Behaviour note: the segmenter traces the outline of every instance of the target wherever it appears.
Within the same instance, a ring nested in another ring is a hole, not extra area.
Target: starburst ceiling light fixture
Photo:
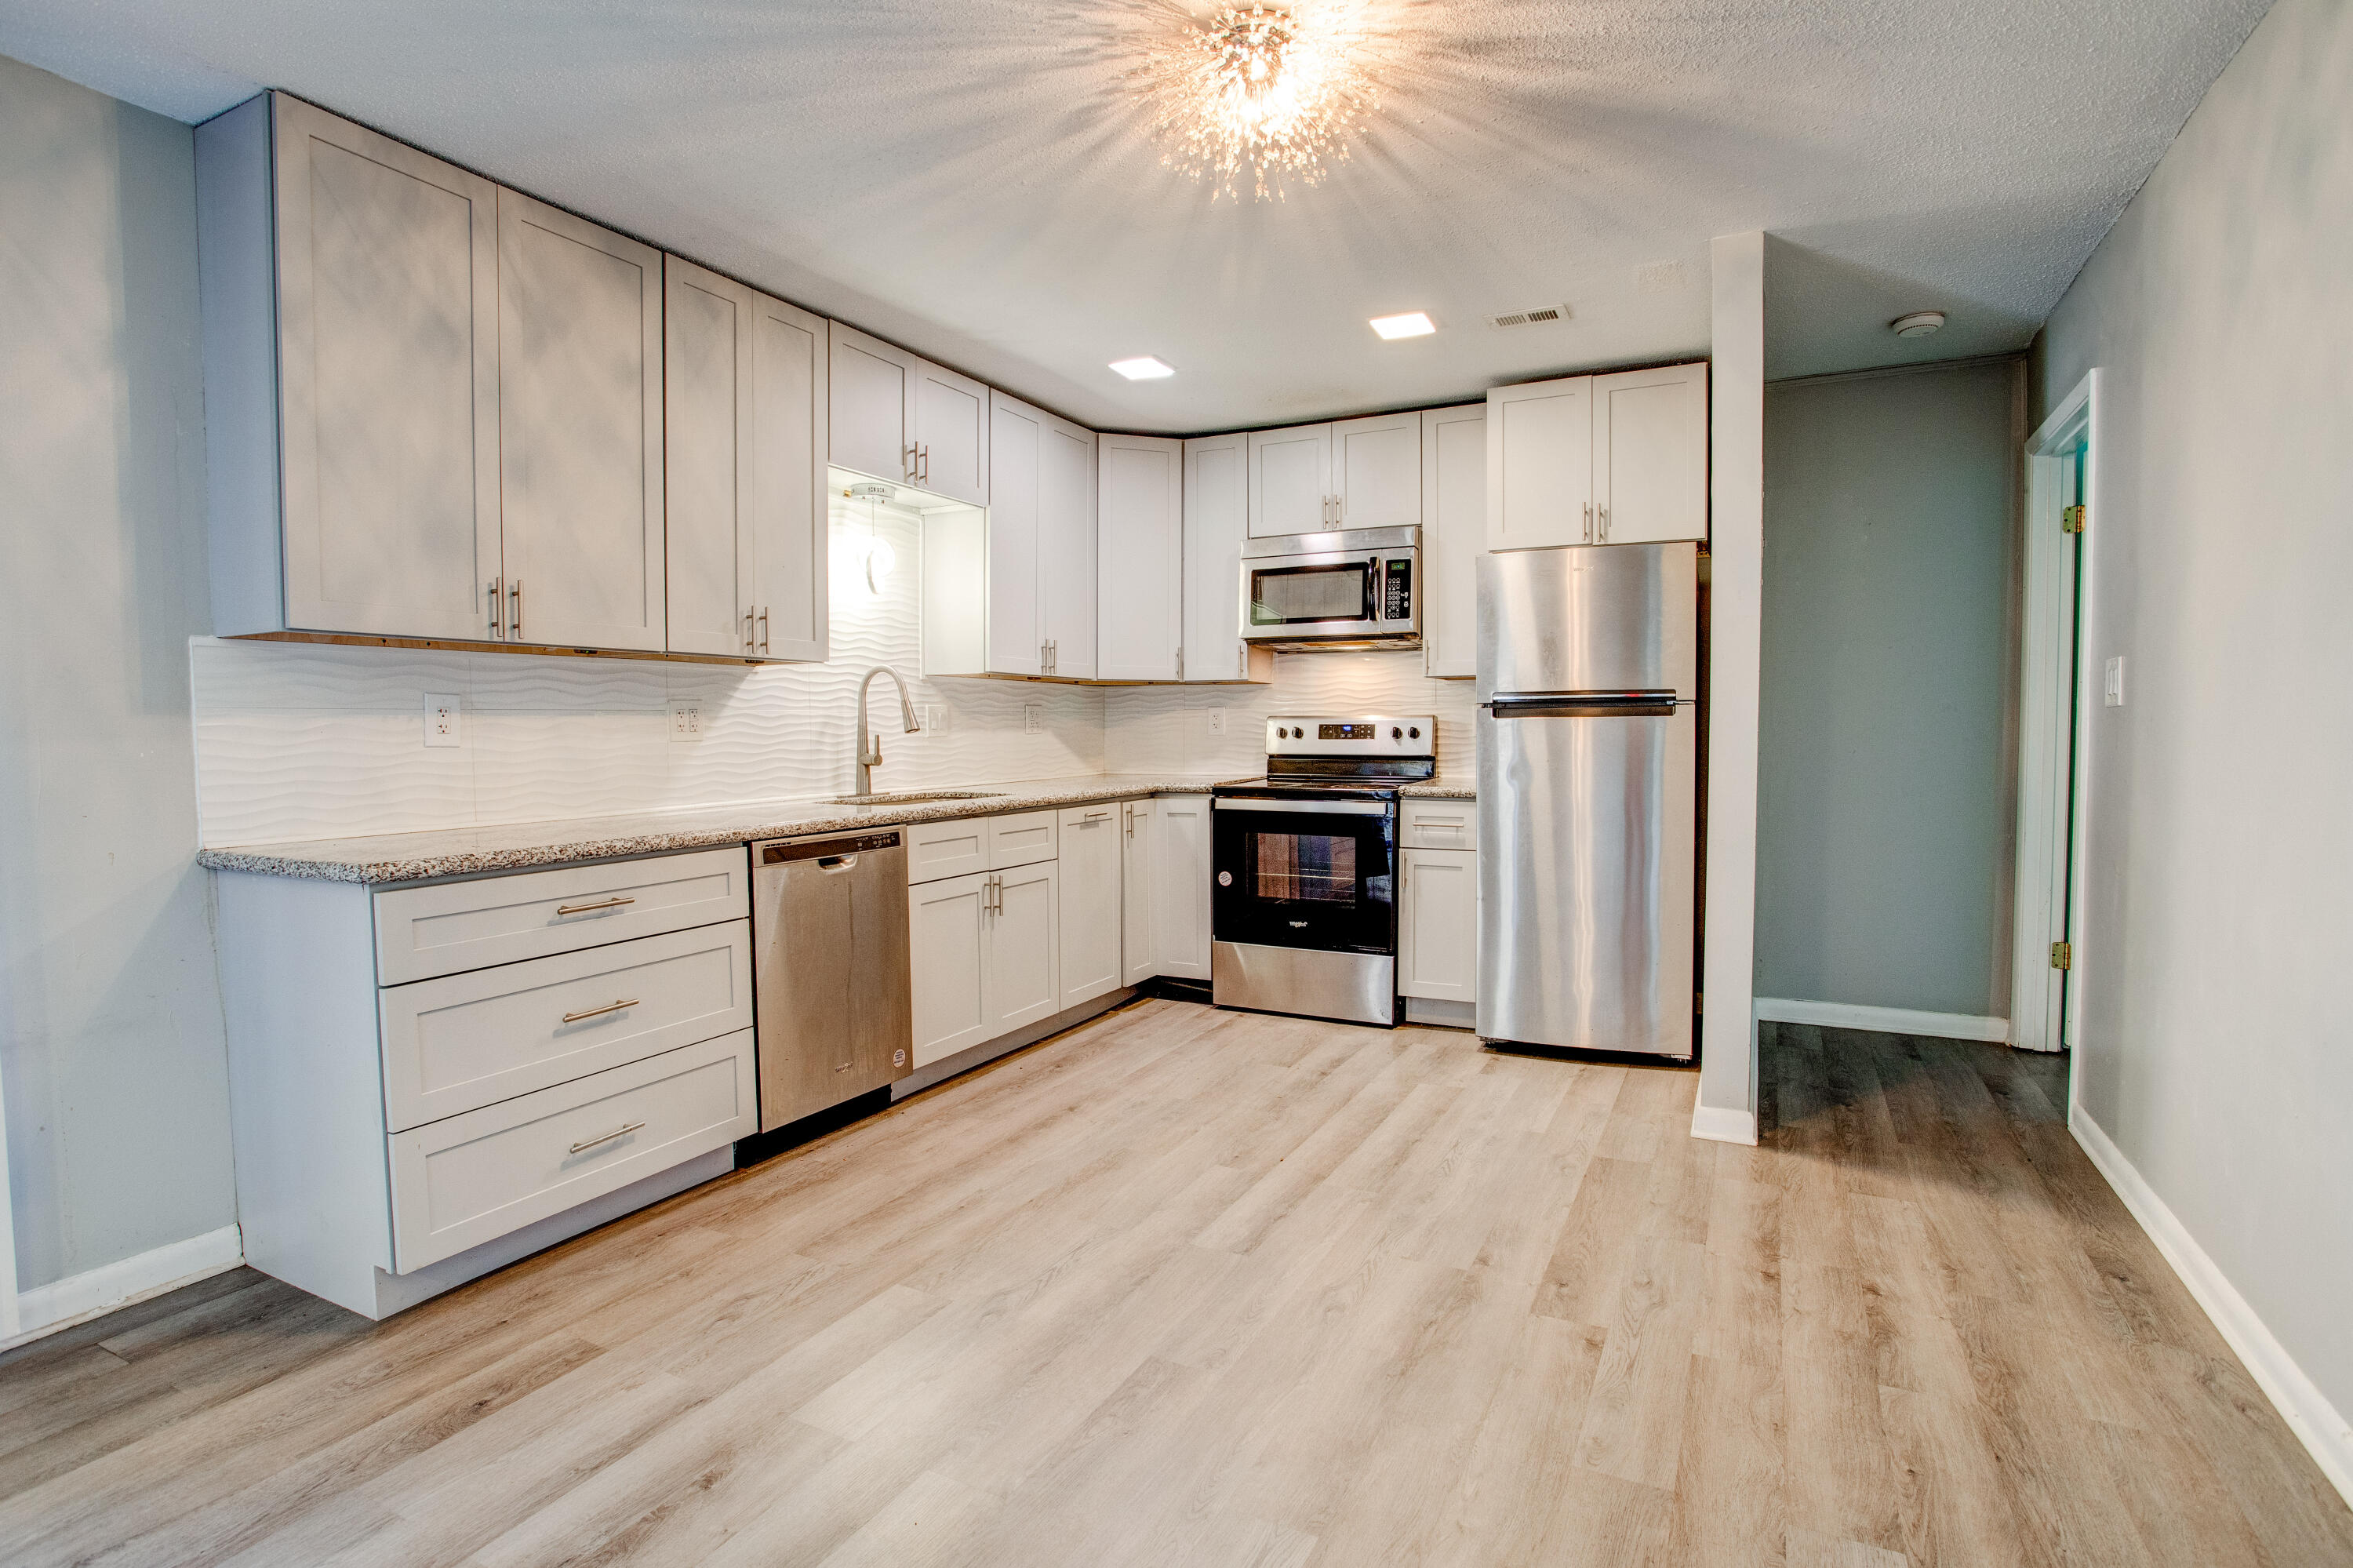
[[[1155,132],[1164,144],[1163,164],[1213,185],[1213,199],[1250,189],[1258,200],[1282,197],[1288,185],[1314,185],[1324,177],[1327,164],[1344,161],[1377,101],[1373,33],[1365,25],[1364,0],[1299,0],[1271,6],[1260,0],[1247,7],[1222,5],[1203,22],[1186,17],[1150,49],[1140,73],[1155,112]]]

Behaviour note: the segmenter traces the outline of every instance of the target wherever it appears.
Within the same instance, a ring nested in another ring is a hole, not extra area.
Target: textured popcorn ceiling
[[[1104,428],[1189,432],[1446,399],[1538,373],[1700,353],[1708,345],[1707,239],[1760,227],[1777,234],[1770,374],[1801,374],[2021,346],[2264,8],[2252,0],[1371,0],[1397,54],[1371,140],[1324,184],[1280,204],[1235,206],[1163,169],[1122,76],[1167,10],[1146,0],[0,0],[0,50],[183,120],[202,120],[264,85],[280,86]],[[1434,337],[1382,344],[1366,317],[1428,309],[1444,329]],[[1482,315],[1565,300],[1572,323],[1499,334]],[[1884,320],[1920,306],[1952,313],[1944,334],[1899,347]],[[1149,352],[1178,367],[1172,380],[1123,384],[1104,363]]]

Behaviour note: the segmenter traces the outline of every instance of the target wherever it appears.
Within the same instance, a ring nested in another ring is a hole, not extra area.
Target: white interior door
[[[744,576],[752,585],[758,657],[776,660],[823,661],[829,655],[828,508],[824,492],[828,406],[826,322],[809,313],[764,295],[754,295],[753,314],[753,454]]]
[[[1124,841],[1121,803],[1112,802],[1064,809],[1060,819],[1059,1006],[1066,1009],[1117,989],[1122,984],[1122,868]]]
[[[1060,910],[1058,862],[1046,862],[989,874],[996,885],[987,935],[987,979],[991,1037],[1052,1017],[1060,1009],[1058,932]]]
[[[1475,1002],[1477,987],[1478,870],[1475,852],[1405,849],[1398,853],[1403,883],[1400,916],[1399,994],[1431,1000]]]
[[[982,383],[920,360],[915,374],[915,401],[913,439],[917,444],[918,486],[933,493],[978,506],[990,503],[989,435],[990,389]]]
[[[1312,533],[1334,528],[1334,487],[1332,483],[1332,427],[1326,423],[1252,432],[1248,435],[1249,475],[1248,535],[1254,537]]]
[[[481,641],[497,636],[489,594],[501,571],[498,191],[492,183],[282,95],[274,95],[280,419],[285,623],[290,629]]]
[[[1179,678],[1183,633],[1182,443],[1171,439],[1106,434],[1099,438],[1100,507],[1097,675],[1108,681],[1166,681]]]
[[[1420,416],[1409,412],[1335,422],[1331,428],[1335,526],[1349,530],[1415,525],[1422,523]]]
[[[1140,985],[1159,974],[1154,930],[1156,843],[1155,801],[1149,799],[1121,802],[1122,844],[1121,927],[1123,984]]]
[[[910,976],[914,1066],[921,1068],[992,1037],[985,954],[990,895],[990,873],[978,873],[913,885],[909,890]]]
[[[657,651],[663,647],[665,614],[661,257],[653,249],[512,191],[499,192],[501,514],[512,639],[529,643]]]
[[[1097,439],[1093,431],[1047,415],[1041,427],[1039,471],[1039,627],[1050,646],[1050,673],[1065,679],[1089,680],[1096,676],[1098,567],[1098,513]]]
[[[1636,543],[1706,538],[1708,512],[1708,367],[1704,362],[1593,377],[1595,533],[1598,543]]]
[[[1039,599],[1040,570],[1040,468],[1044,414],[1002,394],[996,394],[989,427],[992,490],[986,524],[984,607],[985,669],[991,673],[1037,676],[1042,673],[1043,660]]]
[[[1210,798],[1205,795],[1164,796],[1156,801],[1157,831],[1154,938],[1159,975],[1205,980],[1210,979],[1211,919],[1211,870]]]
[[[828,460],[835,465],[892,482],[913,482],[916,355],[835,322],[829,323]]]
[[[744,655],[756,652],[756,626],[748,576],[741,569],[750,543],[740,516],[751,485],[754,399],[752,355],[754,291],[671,255],[664,257],[664,329],[666,639],[670,651],[712,655]]]
[[[1476,559],[1486,549],[1487,405],[1476,404],[1424,411],[1420,416],[1422,507],[1421,594],[1425,673],[1435,678],[1475,676]]]
[[[1487,436],[1488,446],[1487,544],[1491,550],[1594,543],[1592,511],[1592,377],[1581,376],[1493,389],[1488,395]]]
[[[1247,645],[1240,640],[1240,550],[1248,531],[1248,437],[1239,433],[1187,440],[1185,444],[1184,526],[1185,592],[1185,677],[1189,681],[1231,681],[1243,678],[1250,672]]]

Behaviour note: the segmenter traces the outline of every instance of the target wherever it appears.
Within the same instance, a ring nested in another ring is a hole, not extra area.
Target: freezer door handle
[[[1622,692],[1529,693],[1501,694],[1479,705],[1498,719],[1545,717],[1619,716],[1671,716],[1677,705],[1692,705],[1690,699],[1679,699],[1672,690]]]

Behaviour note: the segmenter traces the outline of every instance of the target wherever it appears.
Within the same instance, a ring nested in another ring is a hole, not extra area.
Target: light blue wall
[[[1766,400],[1765,552],[1756,956],[1758,996],[1990,1016],[2007,1016],[2014,788],[2015,509],[2023,366],[2009,362],[1767,386]]]
[[[193,865],[196,829],[185,640],[207,629],[203,430],[191,130],[0,58],[0,1053],[20,1286],[31,1287],[231,1224],[235,1216],[224,1045],[204,874]]]

